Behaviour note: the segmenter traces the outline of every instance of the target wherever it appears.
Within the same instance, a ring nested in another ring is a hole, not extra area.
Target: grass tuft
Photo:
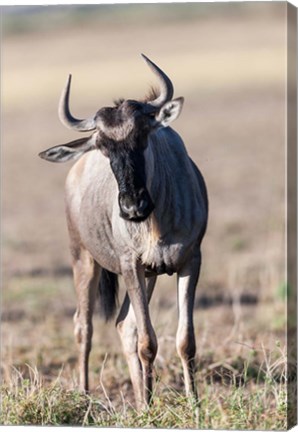
[[[172,387],[164,385],[161,380],[157,381],[152,406],[139,414],[123,396],[120,403],[114,398],[110,399],[104,388],[104,393],[95,392],[90,395],[83,394],[74,389],[66,389],[62,382],[61,374],[55,382],[47,384],[37,370],[29,367],[30,371],[30,378],[24,378],[18,370],[14,369],[12,373],[10,382],[1,386],[2,404],[0,423],[4,425],[72,425],[83,426],[157,428],[228,429],[259,429],[282,430],[287,428],[287,401],[286,384],[280,377],[277,381],[272,372],[277,363],[267,364],[267,379],[261,382],[252,379],[232,382],[228,384],[223,381],[210,384],[206,377],[199,383],[200,407]]]
[[[88,409],[89,403],[88,397],[76,391],[64,389],[58,381],[49,386],[45,386],[43,380],[36,373],[33,379],[23,379],[20,373],[15,373],[10,385],[5,385],[1,386],[2,406],[0,417],[0,423],[6,425],[83,425],[86,420],[86,413]]]

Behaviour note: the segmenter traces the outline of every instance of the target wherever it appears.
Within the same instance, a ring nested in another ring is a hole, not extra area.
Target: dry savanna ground
[[[285,67],[286,61],[285,3],[226,5],[219,14],[216,4],[184,5],[175,16],[173,5],[168,5],[169,13],[155,5],[131,8],[123,14],[100,8],[75,14],[73,9],[45,9],[38,17],[33,12],[18,21],[21,26],[4,31],[2,61],[2,255],[3,275],[2,314],[2,424],[67,424],[113,426],[278,429],[286,429],[286,396],[285,369],[287,356],[285,334],[286,317],[285,250]],[[202,171],[209,191],[210,215],[208,231],[203,243],[203,266],[195,303],[195,324],[197,337],[198,387],[201,399],[200,417],[184,398],[182,372],[175,350],[175,335],[177,320],[175,277],[160,277],[150,308],[159,343],[155,372],[156,378],[154,404],[146,413],[137,414],[131,406],[132,391],[128,373],[114,324],[105,324],[97,313],[94,320],[93,349],[90,360],[91,394],[87,397],[77,392],[77,352],[73,337],[72,318],[76,304],[71,275],[63,198],[63,185],[70,164],[48,164],[37,157],[38,152],[48,147],[75,139],[78,135],[62,127],[57,117],[57,102],[68,73],[73,73],[72,110],[77,117],[86,116],[120,96],[132,98],[143,96],[154,79],[139,55],[142,51],[162,67],[173,79],[176,96],[185,95],[185,106],[174,126],[184,139],[189,152]],[[9,23],[10,18],[4,11],[3,24]],[[31,18],[30,27],[23,25]]]

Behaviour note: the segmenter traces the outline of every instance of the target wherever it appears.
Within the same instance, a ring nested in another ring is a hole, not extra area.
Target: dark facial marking
[[[152,211],[154,206],[146,187],[145,160],[142,149],[118,149],[118,152],[110,151],[109,155],[111,167],[117,181],[119,192],[118,199],[120,211],[120,216],[131,221],[141,221],[146,219]]]
[[[144,104],[136,101],[126,100],[127,101],[118,100],[114,107],[106,108],[102,108],[97,114],[100,120],[102,127],[98,129],[100,137],[98,141],[98,146],[105,155],[109,158],[111,167],[117,181],[119,192],[118,199],[120,212],[120,216],[125,219],[133,221],[141,221],[146,219],[153,210],[154,206],[146,187],[146,177],[144,151],[147,145],[148,135],[150,128],[151,119],[148,114],[144,114]]]

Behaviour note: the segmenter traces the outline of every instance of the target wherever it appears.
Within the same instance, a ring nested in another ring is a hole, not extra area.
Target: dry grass
[[[47,30],[19,35],[4,35],[2,62],[3,81],[2,182],[3,267],[2,326],[2,416],[0,420],[3,424],[70,424],[112,426],[132,426],[270,429],[286,429],[286,344],[284,218],[285,184],[285,6],[268,4],[261,14],[259,9],[235,16],[193,13],[192,20],[153,22],[138,14],[138,25],[132,26],[123,18],[120,27],[90,19],[75,26],[51,28],[50,21]],[[113,325],[105,326],[96,314],[93,349],[90,361],[92,393],[88,398],[77,393],[76,347],[73,340],[72,316],[76,306],[69,265],[68,243],[63,204],[63,184],[69,166],[47,164],[37,158],[38,152],[53,145],[72,140],[76,135],[60,126],[55,109],[67,73],[74,74],[72,102],[74,114],[84,116],[119,96],[136,97],[145,94],[152,77],[138,56],[142,51],[163,67],[173,79],[178,97],[182,93],[186,98],[184,111],[174,127],[184,138],[189,152],[204,174],[210,197],[210,221],[203,247],[203,267],[196,300],[195,317],[198,351],[198,382],[201,398],[200,418],[184,399],[181,367],[175,352],[176,310],[175,278],[164,277],[160,279],[152,300],[151,315],[159,340],[159,348],[156,364],[156,397],[151,410],[138,416],[131,407],[132,392],[118,337]],[[274,7],[271,15],[266,8]]]
[[[116,379],[114,384],[101,379],[96,388],[90,396],[81,394],[76,390],[75,383],[70,381],[65,370],[59,370],[58,378],[49,382],[36,369],[28,366],[21,374],[17,368],[12,370],[9,381],[2,388],[2,411],[0,419],[1,423],[7,425],[23,424],[28,425],[73,425],[90,426],[186,428],[211,429],[258,429],[281,430],[286,429],[286,392],[284,387],[285,373],[285,360],[283,351],[275,351],[273,355],[277,355],[275,362],[268,362],[268,354],[263,351],[263,363],[257,366],[254,361],[255,354],[251,353],[243,364],[241,373],[236,369],[237,365],[223,364],[208,364],[208,368],[200,370],[199,390],[200,394],[200,411],[185,398],[177,386],[177,371],[171,370],[166,373],[160,368],[156,367],[157,379],[153,404],[149,409],[141,413],[136,413],[126,396],[128,383],[121,376],[123,365],[116,357],[113,362],[113,375]],[[238,368],[242,360],[238,359]],[[170,383],[165,384],[164,379]],[[106,375],[104,370],[101,375]]]

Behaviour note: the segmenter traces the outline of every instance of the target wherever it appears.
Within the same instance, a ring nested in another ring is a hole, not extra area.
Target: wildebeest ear
[[[85,153],[96,148],[96,140],[97,134],[93,134],[89,137],[87,137],[76,140],[63,145],[58,145],[50,148],[40,153],[39,152],[39,156],[44,159],[51,162],[64,162],[77,159]]]
[[[176,120],[180,114],[183,104],[184,100],[183,96],[165,103],[157,114],[156,119],[161,125],[165,127],[169,125],[172,121]]]

